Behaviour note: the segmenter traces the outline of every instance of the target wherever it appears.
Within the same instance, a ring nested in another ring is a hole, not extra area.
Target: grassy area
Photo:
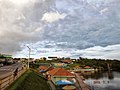
[[[25,73],[13,83],[11,83],[13,84],[9,86],[6,90],[50,90],[48,85],[47,82],[36,73],[30,70]]]
[[[72,63],[74,64],[70,64],[69,67],[71,69],[75,67],[76,66],[80,66],[80,64],[78,63]]]

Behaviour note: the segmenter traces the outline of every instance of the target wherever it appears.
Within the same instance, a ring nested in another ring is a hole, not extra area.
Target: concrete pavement
[[[17,62],[17,63],[11,65],[0,67],[0,79],[1,79],[10,75],[13,74],[13,73],[16,69],[17,67],[19,70],[22,69],[23,66],[21,62]]]

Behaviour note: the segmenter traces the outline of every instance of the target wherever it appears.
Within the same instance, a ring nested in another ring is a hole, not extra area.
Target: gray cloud
[[[13,54],[15,52],[21,50],[21,46],[20,48],[21,43],[26,42],[33,42],[38,41],[38,38],[40,34],[38,36],[38,31],[36,31],[36,28],[41,27],[41,25],[39,23],[33,22],[32,21],[29,17],[29,19],[27,19],[29,15],[26,15],[29,13],[24,11],[30,11],[28,10],[33,8],[33,5],[20,7],[16,6],[11,2],[6,0],[1,0],[0,3],[0,23],[1,21],[0,28],[0,52],[3,53]],[[41,32],[41,29],[40,30]]]
[[[74,2],[76,1],[69,0],[73,2],[71,3],[68,2],[70,1],[61,0],[63,1],[58,1],[59,4],[60,2],[64,5],[62,2],[66,3],[64,7],[62,6],[56,9],[59,11],[63,10],[64,12],[62,13],[66,13],[69,15],[65,18],[66,19],[58,22],[59,23],[54,23],[45,27],[46,30],[44,34],[45,38],[46,36],[53,40],[60,42],[58,41],[66,41],[71,43],[75,43],[82,48],[91,47],[89,46],[99,45],[106,46],[110,44],[115,44],[120,43],[116,38],[119,38],[120,31],[119,30],[119,15],[118,17],[116,16],[120,14],[119,13],[117,9],[117,12],[116,9],[120,8],[118,4],[118,1],[117,3],[113,2],[105,4],[103,7],[96,7],[96,9],[88,3],[83,3],[85,2],[79,3]],[[109,11],[103,15],[102,15],[98,12],[100,11],[105,7],[109,7]],[[73,14],[71,16],[71,11],[70,12],[68,8],[70,8],[70,10],[73,10]],[[72,8],[71,7],[75,5],[78,5]],[[117,4],[117,8],[116,6]],[[56,2],[57,4],[57,1]],[[113,14],[114,13],[116,14]]]
[[[84,49],[96,46],[100,46],[105,47],[111,45],[120,44],[119,37],[120,39],[120,25],[119,27],[120,19],[120,1],[118,0],[65,0],[32,0],[34,1],[27,0],[27,2],[23,4],[24,0],[21,3],[21,5],[19,5],[7,0],[0,0],[0,23],[1,21],[0,28],[0,52],[7,53],[11,53],[9,54],[15,53],[18,51],[22,50],[21,44],[32,43],[36,44],[42,48],[52,49],[50,48],[65,50],[71,49],[78,50]],[[46,22],[49,18],[46,17],[48,16],[52,15],[54,15],[50,17],[56,22]],[[59,50],[53,50],[53,52],[59,52]],[[62,15],[64,16],[65,14],[65,18],[61,17]],[[47,16],[45,17],[43,16],[47,14]],[[56,19],[53,16],[55,15]],[[50,12],[52,13],[54,14],[50,14]],[[58,13],[57,15],[54,13]]]

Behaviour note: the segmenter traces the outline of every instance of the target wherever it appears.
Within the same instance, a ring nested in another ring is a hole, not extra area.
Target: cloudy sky
[[[49,56],[71,57],[74,58],[80,57],[95,58],[120,59],[120,4],[120,0],[0,0],[0,52],[2,53],[11,54],[15,57],[28,57],[28,48],[25,46],[29,46],[31,49],[31,57],[40,58],[38,57]]]

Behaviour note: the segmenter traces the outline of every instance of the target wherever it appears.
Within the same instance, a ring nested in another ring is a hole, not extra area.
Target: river
[[[113,71],[111,72],[101,72],[89,75],[85,75],[84,78],[85,76],[85,81],[84,82],[88,85],[90,86],[91,90],[120,90],[120,72]]]

